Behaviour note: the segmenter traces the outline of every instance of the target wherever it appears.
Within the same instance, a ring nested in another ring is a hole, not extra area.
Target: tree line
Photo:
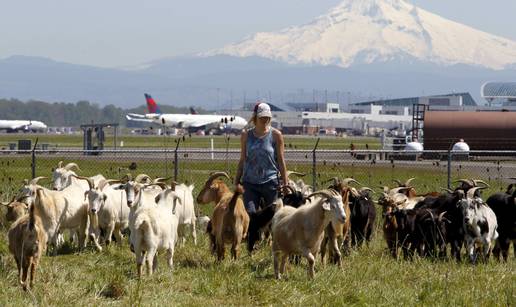
[[[118,123],[123,126],[132,127],[145,126],[140,123],[131,122],[126,120],[125,115],[131,113],[143,114],[147,113],[147,108],[144,104],[135,108],[124,109],[111,104],[101,107],[97,104],[86,101],[79,101],[76,103],[56,102],[50,103],[41,101],[33,100],[25,102],[15,99],[0,99],[0,119],[5,120],[36,120],[41,121],[51,127],[77,127],[83,124],[90,124],[92,121],[96,123]],[[161,111],[165,113],[189,113],[189,107],[176,107],[164,105],[160,105]],[[201,109],[195,110],[200,113],[206,113]]]

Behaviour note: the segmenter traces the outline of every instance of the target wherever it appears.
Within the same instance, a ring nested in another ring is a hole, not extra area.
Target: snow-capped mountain
[[[275,32],[260,32],[240,42],[203,54],[206,56],[220,54],[242,57],[257,56],[293,64],[336,65],[345,68],[358,64],[382,63],[394,60],[427,62],[442,65],[464,64],[498,70],[506,68],[513,68],[516,61],[516,42],[478,30],[468,26],[446,19],[417,7],[403,0],[345,0],[326,14],[318,17],[313,22],[300,26],[294,26]]]

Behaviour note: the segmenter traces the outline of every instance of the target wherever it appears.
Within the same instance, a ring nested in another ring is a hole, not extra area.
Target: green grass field
[[[251,258],[243,248],[242,257],[236,261],[227,259],[217,264],[208,250],[208,239],[204,234],[200,235],[200,243],[195,247],[190,239],[184,247],[176,247],[174,271],[169,270],[162,254],[159,268],[155,275],[138,280],[134,255],[130,252],[126,240],[121,247],[111,246],[99,254],[90,246],[84,251],[78,251],[72,246],[64,246],[57,256],[44,256],[38,270],[34,291],[24,293],[17,283],[16,268],[13,258],[8,252],[6,240],[7,227],[2,209],[0,233],[0,306],[41,305],[73,306],[142,305],[146,306],[193,305],[324,305],[328,306],[343,305],[423,305],[516,306],[516,259],[512,254],[509,263],[500,263],[492,259],[486,264],[473,265],[451,261],[438,261],[416,258],[412,261],[392,259],[387,253],[380,226],[381,214],[378,219],[375,236],[370,245],[354,251],[344,258],[342,269],[316,261],[316,278],[312,281],[307,280],[305,260],[301,266],[289,265],[288,278],[277,282],[273,277],[271,248],[263,243]],[[334,176],[353,177],[377,190],[379,185],[391,184],[392,179],[418,178],[413,182],[420,192],[437,190],[447,182],[443,166],[421,169],[393,165],[381,166],[369,164],[345,165],[319,163],[317,167],[318,182]],[[144,171],[152,176],[164,176],[165,161],[150,161],[141,156],[126,160],[74,159],[83,170],[78,174],[89,176],[100,172],[110,178],[126,172],[117,168],[126,168],[130,161],[137,161],[139,167],[133,174]],[[30,158],[0,157],[0,183],[4,201],[20,186],[21,179],[30,177]],[[195,184],[197,193],[210,171],[228,167],[234,171],[234,162],[180,161],[179,181],[187,180]],[[62,157],[53,157],[48,159],[38,158],[37,175],[48,175]],[[309,172],[312,165],[305,163],[288,163],[289,169]],[[505,183],[492,181],[490,189],[484,196],[505,187]],[[198,211],[210,215],[212,205],[201,205]],[[467,177],[474,174],[462,169],[460,175]]]
[[[239,148],[240,136],[231,135],[228,142],[225,136],[186,136],[183,143],[183,138],[176,136],[134,135],[124,135],[117,138],[117,147],[120,147],[120,141],[123,141],[124,147],[133,148],[159,148],[164,146],[168,148],[175,148],[177,140],[181,138],[180,148],[210,148],[211,144],[211,137],[214,141],[214,148],[218,149],[232,148]],[[20,139],[31,139],[33,144],[38,137],[38,144],[50,144],[51,147],[64,148],[74,147],[81,148],[83,143],[82,135],[61,135],[39,134],[19,134],[0,134],[0,148],[9,148],[9,143],[16,143]],[[349,149],[351,142],[355,145],[357,149],[365,149],[367,143],[370,149],[379,149],[380,145],[379,140],[374,138],[356,137],[350,137],[346,138],[338,137],[329,137],[325,136],[320,139],[318,149]],[[317,138],[313,137],[285,136],[285,147],[293,149],[313,149]],[[112,149],[114,145],[112,136],[106,135],[105,149]]]

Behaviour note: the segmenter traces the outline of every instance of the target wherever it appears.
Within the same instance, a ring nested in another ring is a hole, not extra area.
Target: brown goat
[[[338,241],[340,241],[345,253],[349,253],[351,246],[351,212],[349,204],[349,193],[351,193],[350,183],[354,183],[361,184],[351,178],[347,178],[343,180],[333,177],[334,183],[330,188],[338,192],[342,197],[346,218],[344,223],[330,223],[326,228],[324,238],[321,245],[321,257],[324,262],[327,248],[332,262],[339,265],[341,264],[341,254],[338,247],[340,245]]]
[[[225,244],[232,244],[231,250],[233,259],[237,259],[239,255],[240,245],[241,241],[246,237],[249,224],[249,217],[246,211],[242,200],[238,197],[243,191],[241,187],[238,187],[233,194],[224,182],[217,178],[221,176],[229,178],[226,172],[216,172],[211,175],[198,195],[197,200],[198,204],[206,204],[212,202],[216,203],[210,223],[209,232],[212,247],[212,251],[216,252],[218,261],[223,260],[225,251]]]
[[[17,265],[20,285],[22,286],[24,290],[27,290],[27,281],[29,269],[30,269],[30,288],[33,287],[36,269],[39,263],[41,256],[45,253],[47,241],[47,235],[43,228],[41,220],[37,213],[34,205],[32,205],[29,210],[29,214],[24,216],[16,221],[11,227],[8,232],[9,248],[15,259]]]
[[[9,222],[13,222],[20,218],[21,217],[27,214],[28,210],[28,205],[24,203],[16,201],[13,199],[11,202],[7,203],[3,203],[1,204],[7,208],[6,216],[6,220]]]

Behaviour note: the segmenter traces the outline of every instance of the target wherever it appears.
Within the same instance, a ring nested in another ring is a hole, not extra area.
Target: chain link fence
[[[453,187],[455,180],[463,178],[482,179],[491,185],[489,193],[504,190],[516,175],[516,151],[472,151],[468,153],[447,151],[433,151],[411,152],[373,150],[315,150],[286,150],[285,155],[288,170],[307,174],[300,179],[318,189],[328,186],[327,181],[334,177],[352,177],[364,185],[378,191],[383,186],[394,186],[393,180],[404,181],[412,177],[416,178],[413,182],[419,193],[438,191],[442,188]],[[51,177],[52,169],[56,167],[60,161],[77,163],[80,168],[79,175],[90,176],[101,174],[108,178],[120,178],[129,173],[134,175],[144,173],[152,177],[173,177],[176,181],[195,185],[194,193],[198,192],[212,171],[225,171],[234,177],[240,154],[240,150],[177,149],[175,150],[131,150],[105,151],[63,150],[45,151],[39,150],[27,151],[5,150],[0,152],[0,191],[4,194],[3,201],[19,188],[22,180],[40,176]],[[297,180],[296,175],[291,175],[291,179]]]

